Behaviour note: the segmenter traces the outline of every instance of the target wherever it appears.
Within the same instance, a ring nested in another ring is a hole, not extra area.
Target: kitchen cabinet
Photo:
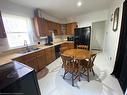
[[[50,30],[54,31],[54,34],[57,35],[61,35],[62,34],[61,31],[61,25],[58,23],[51,21],[47,20],[48,26],[48,30]]]
[[[45,50],[40,50],[42,51],[38,51],[37,54],[37,59],[38,67],[39,71],[43,69],[47,64],[46,55]]]
[[[50,48],[45,49],[46,55],[47,65],[54,61],[55,59],[55,48],[54,47],[50,47]]]
[[[55,30],[56,28],[56,26],[54,22],[47,20],[48,24],[48,30]]]
[[[62,35],[63,34],[61,30],[61,26],[58,22],[57,24],[56,28],[57,26],[57,31],[56,35]]]
[[[48,28],[47,21],[43,18],[38,17],[34,17],[34,24],[36,32],[36,34],[38,37],[42,37],[46,36],[47,31],[48,33]]]
[[[47,20],[43,18],[38,17],[34,17],[34,23],[37,37],[38,36],[39,37],[43,37],[51,34],[50,33],[49,31],[54,31],[54,34],[57,35],[62,35],[63,33],[67,35],[74,35],[74,30],[77,26],[77,23],[76,22],[65,24],[61,24],[48,20]]]
[[[56,23],[56,27],[55,32],[54,30],[55,35],[62,35],[61,26],[60,24]]]
[[[37,59],[35,56],[31,58],[30,57],[26,60],[24,60],[24,63],[29,66],[33,68],[38,72],[39,70]]]
[[[39,70],[38,64],[37,60],[36,53],[30,53],[32,54],[27,54],[23,56],[19,57],[15,59],[14,60],[18,61],[27,65],[33,68],[38,72]]]
[[[65,33],[67,35],[74,35],[74,31],[77,26],[77,23],[75,22],[71,23],[68,23],[67,25],[67,29]]]
[[[7,37],[6,34],[3,22],[1,14],[1,10],[0,12],[0,38],[6,38]]]
[[[51,48],[47,48],[43,50],[42,50],[32,53],[24,55],[20,57],[13,59],[15,60],[25,64],[35,69],[37,72],[41,70],[46,66],[55,60],[55,48],[53,47],[49,47]]]

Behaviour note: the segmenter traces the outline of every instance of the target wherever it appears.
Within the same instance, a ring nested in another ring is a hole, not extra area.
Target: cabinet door
[[[74,35],[74,31],[77,26],[77,23],[71,23],[71,34]]]
[[[36,57],[32,57],[34,58],[30,58],[26,60],[25,59],[25,64],[33,68],[38,72],[39,71],[37,59]]]
[[[54,30],[54,23],[52,21],[48,21],[48,30]]]
[[[57,24],[56,28],[57,26],[57,35],[62,35],[61,30],[61,25],[59,24]]]
[[[46,30],[47,32],[46,27],[46,23],[45,19],[43,19],[39,17],[34,17],[34,24],[36,32],[36,34],[38,37],[42,37],[46,36]]]
[[[67,30],[65,34],[68,35],[72,34],[71,33],[71,24],[67,24]]]
[[[52,61],[52,55],[51,48],[47,48],[46,50],[45,48],[46,55],[47,65],[51,63]]]
[[[77,23],[73,22],[75,23],[68,23],[67,26],[67,30],[65,34],[68,35],[74,35],[74,31],[77,26]]]
[[[36,55],[36,51],[35,53],[28,54],[17,58],[13,60],[15,60],[25,64],[26,65],[27,65],[33,68],[37,71],[39,71],[37,59]]]
[[[54,61],[55,59],[55,51],[54,47],[49,48],[45,49],[46,55],[47,65]]]
[[[54,61],[56,57],[55,56],[55,47],[52,47],[51,50],[52,54],[51,52],[52,56],[52,61]]]
[[[23,63],[24,63],[23,57],[19,57],[14,59],[12,59],[17,61]]]
[[[44,50],[40,51],[36,54],[38,54],[37,57],[38,64],[39,68],[39,70],[42,70],[47,64],[46,55]]]
[[[51,29],[51,22],[47,20],[48,28],[48,30]]]

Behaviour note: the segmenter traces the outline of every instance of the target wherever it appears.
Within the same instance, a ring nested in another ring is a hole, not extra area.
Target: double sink
[[[48,45],[50,44],[46,45],[48,44],[44,45],[38,46],[27,46],[22,49],[19,53],[22,54],[33,52],[41,49],[45,47],[46,46],[52,46],[54,44]]]
[[[41,48],[30,46],[24,48],[22,48],[24,49],[19,52],[19,53],[23,54],[28,53],[41,49]]]

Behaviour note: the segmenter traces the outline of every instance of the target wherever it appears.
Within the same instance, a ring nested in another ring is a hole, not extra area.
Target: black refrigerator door
[[[75,40],[74,41],[75,47],[80,44],[84,45],[88,45],[90,48],[90,41],[91,31],[91,27],[85,27],[83,28],[79,28],[75,29]]]
[[[74,48],[77,48],[77,45],[80,44],[80,39],[79,41],[80,36],[79,38],[80,34],[81,28],[77,28],[75,29],[74,38]]]
[[[79,39],[81,44],[88,45],[90,44],[90,28],[88,27],[86,28],[82,28],[80,32]]]

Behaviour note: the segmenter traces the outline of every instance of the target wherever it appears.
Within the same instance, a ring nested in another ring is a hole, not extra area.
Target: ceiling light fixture
[[[79,2],[78,0],[77,5],[79,8],[82,4],[82,2],[80,1]]]

